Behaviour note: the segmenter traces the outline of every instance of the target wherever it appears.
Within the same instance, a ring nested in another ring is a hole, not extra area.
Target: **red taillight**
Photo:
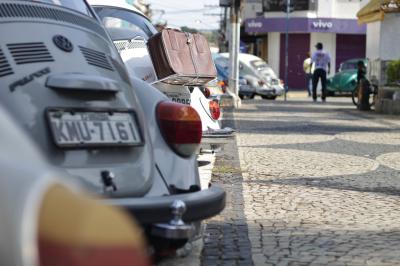
[[[209,105],[210,112],[212,119],[217,120],[219,119],[220,115],[220,108],[219,104],[215,101],[211,101],[210,100]]]
[[[200,117],[195,109],[190,106],[166,101],[158,104],[156,112],[158,123],[164,139],[173,150],[178,154],[184,157],[188,157],[195,153],[200,143],[202,134],[202,126]]]
[[[258,82],[259,86],[262,86],[266,83],[262,80],[259,80]]]
[[[211,94],[210,90],[206,87],[204,87],[203,90],[202,90],[205,97],[205,98],[209,98]]]

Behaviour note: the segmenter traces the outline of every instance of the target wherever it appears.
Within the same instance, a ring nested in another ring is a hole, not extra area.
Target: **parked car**
[[[338,72],[331,77],[327,79],[327,89],[328,95],[332,96],[336,94],[350,94],[356,89],[357,85],[357,65],[358,61],[364,61],[364,64],[367,65],[367,59],[349,59],[340,64]]]
[[[89,3],[93,6],[101,20],[107,29],[128,69],[130,75],[137,77],[153,85],[173,101],[191,105],[197,111],[200,116],[202,124],[202,142],[206,142],[215,135],[220,136],[232,136],[233,129],[221,129],[219,121],[221,111],[217,102],[205,98],[200,87],[190,87],[178,85],[174,85],[158,81],[146,44],[146,42],[151,36],[157,32],[149,20],[139,11],[131,5],[126,4],[123,0],[115,1],[111,2],[106,0],[90,0]]]
[[[127,214],[114,207],[106,205],[99,200],[89,196],[74,184],[69,182],[74,178],[51,167],[27,134],[16,124],[14,119],[0,105],[0,122],[2,130],[0,132],[0,165],[1,169],[0,188],[0,265],[26,266],[73,265],[107,265],[111,262],[117,265],[136,265],[145,266],[150,264],[142,232]]]
[[[229,62],[227,58],[223,57],[217,59],[219,55],[218,54],[214,54],[214,61],[217,71],[218,75],[218,79],[223,80],[225,84],[228,84],[229,78]],[[256,94],[256,87],[251,85],[243,76],[239,76],[239,91],[238,93],[240,98],[243,99],[246,97],[252,99],[253,99]],[[256,83],[258,87],[257,80],[256,82]]]
[[[220,212],[224,208],[225,194],[221,188],[214,186],[200,192],[198,176],[176,175],[170,174],[178,164],[167,161],[172,150],[183,159],[195,156],[201,137],[201,120],[191,107],[166,101],[146,82],[130,78],[117,50],[92,9],[84,0],[56,1],[19,1],[1,0],[0,6],[8,15],[1,19],[5,23],[0,24],[0,34],[5,37],[0,40],[1,66],[0,85],[5,89],[0,91],[0,103],[38,146],[52,166],[64,172],[86,189],[107,198],[107,204],[123,207],[137,218],[144,228],[151,240],[162,239],[179,244],[186,242],[195,231],[193,224]],[[155,161],[155,151],[165,153],[164,162]],[[162,132],[158,142],[152,143],[152,135]],[[152,116],[156,121],[147,119]],[[18,36],[10,32],[19,32]]]
[[[283,94],[284,90],[282,81],[277,77],[275,73],[269,65],[262,59],[256,56],[250,54],[240,53],[239,56],[239,75],[244,77],[252,86],[256,88],[256,95],[260,95],[264,99],[275,99],[279,96]],[[229,59],[229,53],[221,53],[220,56]]]

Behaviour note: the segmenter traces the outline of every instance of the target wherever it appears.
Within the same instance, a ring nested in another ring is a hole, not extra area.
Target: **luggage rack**
[[[160,79],[159,79],[150,83],[152,85],[162,82],[167,83],[172,85],[191,86],[202,86],[209,82],[209,80],[201,82],[198,82],[200,78],[199,76],[195,77],[189,77],[192,79],[188,82],[183,82],[190,78],[186,76],[184,77],[180,77],[182,76],[175,74],[177,75],[173,75]],[[214,77],[213,81],[215,79]]]

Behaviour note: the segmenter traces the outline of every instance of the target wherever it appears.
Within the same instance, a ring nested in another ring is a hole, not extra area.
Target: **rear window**
[[[341,67],[342,72],[344,70],[356,70],[357,68],[357,62],[345,62],[347,63],[343,63]]]
[[[269,67],[267,63],[265,61],[259,60],[253,60],[255,61],[251,61],[251,65],[255,68],[259,70],[259,69],[263,69],[264,68]]]
[[[215,64],[219,65],[222,68],[229,68],[229,59],[227,58],[222,57],[218,57],[214,59]]]
[[[82,13],[91,17],[93,17],[92,13],[91,12],[86,3],[82,0],[26,0],[24,1],[32,2],[36,2],[49,4],[53,4],[58,6],[62,6]]]
[[[273,78],[277,78],[276,74],[275,73],[272,69],[265,61],[261,60],[255,60],[250,62],[250,64],[258,71],[264,75],[270,76]]]
[[[132,11],[127,10],[118,8],[104,7],[94,7],[94,9],[100,18],[102,22],[108,30],[113,40],[117,40],[130,39],[139,36],[145,38],[146,40],[156,33],[157,31],[150,21],[141,15],[136,13]]]

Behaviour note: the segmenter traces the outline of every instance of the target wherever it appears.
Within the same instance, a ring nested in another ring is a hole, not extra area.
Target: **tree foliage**
[[[390,62],[388,66],[387,71],[388,83],[392,85],[396,85],[400,86],[400,60],[396,60],[391,62]]]

